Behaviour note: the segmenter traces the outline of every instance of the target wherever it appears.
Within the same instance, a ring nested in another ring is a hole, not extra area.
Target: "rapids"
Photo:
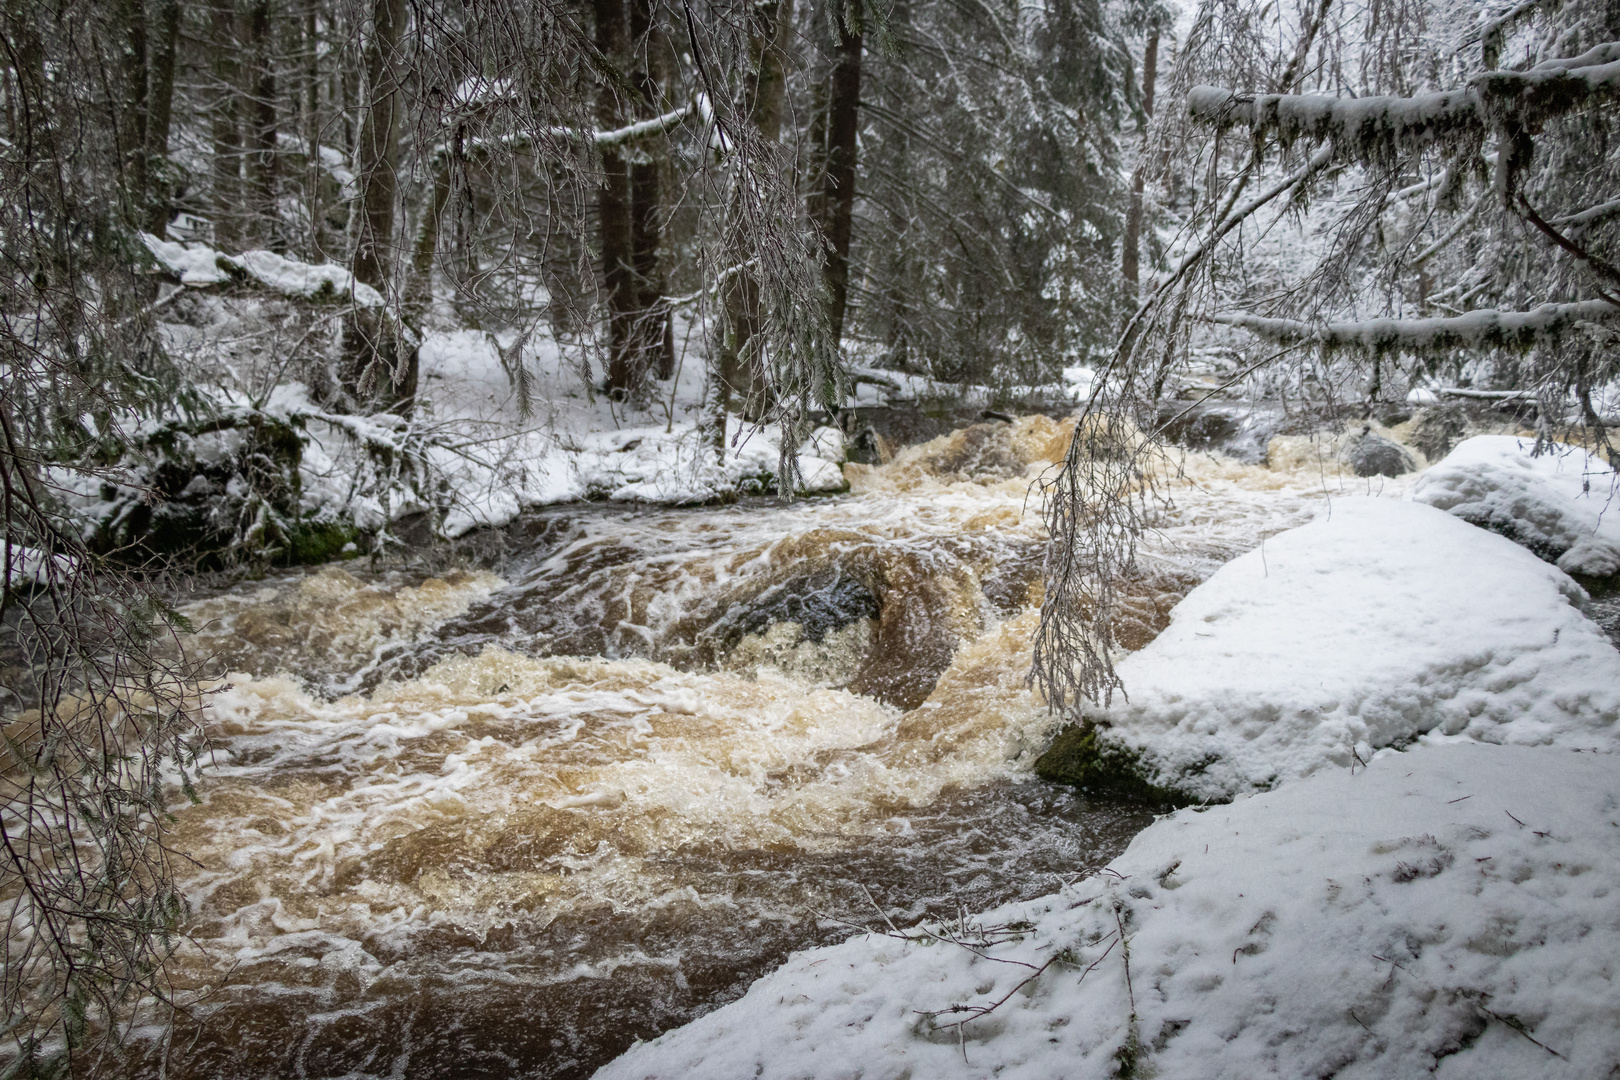
[[[207,708],[214,755],[192,807],[177,795],[170,843],[192,860],[181,870],[193,913],[173,976],[187,1006],[166,1038],[155,1023],[136,1034],[137,1075],[193,1077],[583,1077],[627,1047],[733,999],[791,952],[856,932],[1040,895],[1111,860],[1152,817],[1143,807],[1090,802],[1029,775],[1055,721],[1025,685],[1044,538],[1032,483],[1064,453],[1065,427],[1038,417],[969,428],[904,451],[886,465],[846,467],[851,494],[788,504],[765,502],[682,510],[584,504],[538,512],[506,531],[504,555],[449,574],[331,567],[238,586],[185,607],[219,673]],[[1308,518],[1325,491],[1318,470],[1278,473],[1205,455],[1187,458],[1137,580],[1122,637],[1133,648],[1153,638],[1179,596],[1230,556]]]

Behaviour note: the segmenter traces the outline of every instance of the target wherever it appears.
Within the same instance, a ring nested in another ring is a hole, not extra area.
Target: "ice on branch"
[[[1539,342],[1557,338],[1579,323],[1589,321],[1611,321],[1620,316],[1620,309],[1604,300],[1591,300],[1565,304],[1544,304],[1525,312],[1480,309],[1457,317],[1408,319],[1382,318],[1360,321],[1331,322],[1323,324],[1238,313],[1212,315],[1212,322],[1242,328],[1264,339],[1283,345],[1312,344],[1329,349],[1357,349],[1378,352],[1401,351],[1415,353],[1457,349],[1507,348],[1524,350]]]

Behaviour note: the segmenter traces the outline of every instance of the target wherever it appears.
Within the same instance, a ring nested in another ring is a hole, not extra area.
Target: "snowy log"
[[[1377,352],[1396,351],[1415,353],[1460,349],[1503,348],[1523,349],[1545,340],[1554,339],[1582,321],[1610,321],[1620,318],[1620,309],[1600,299],[1567,304],[1544,304],[1525,312],[1482,309],[1451,318],[1396,319],[1388,318],[1322,324],[1237,313],[1213,315],[1212,322],[1238,327],[1279,344],[1315,344],[1329,349],[1348,348]]]

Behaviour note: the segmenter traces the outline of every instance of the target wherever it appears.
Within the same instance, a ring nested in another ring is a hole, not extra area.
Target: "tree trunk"
[[[123,97],[122,106],[116,119],[119,151],[126,174],[124,189],[130,202],[131,219],[144,224],[146,217],[146,141],[148,93],[146,16],[142,0],[117,0],[114,9],[114,31],[121,38],[114,43],[119,52]]]
[[[1139,160],[1133,172],[1132,189],[1122,248],[1122,275],[1132,287],[1130,291],[1133,303],[1139,280],[1139,254],[1145,180],[1143,162]],[[1145,47],[1143,76],[1143,107],[1146,117],[1151,120],[1154,108],[1159,31],[1156,27],[1150,31]],[[1146,153],[1146,132],[1141,152]]]
[[[310,220],[309,257],[314,262],[325,262],[321,184],[319,102],[320,78],[318,42],[318,0],[305,0],[302,30],[302,61],[305,82],[302,101],[303,138],[306,144],[306,211]]]
[[[213,87],[211,112],[212,162],[211,179],[215,246],[228,250],[234,246],[237,238],[236,227],[239,203],[240,160],[238,142],[238,77],[235,0],[213,0],[210,12]]]
[[[617,147],[607,147],[601,153],[603,184],[598,201],[601,274],[608,316],[608,358],[607,387],[611,396],[621,401],[639,388],[642,380],[631,341],[636,309],[636,288],[632,235],[630,175],[627,161]],[[628,44],[624,0],[594,0],[596,48],[617,73],[627,72]],[[617,87],[605,79],[598,95],[598,122],[603,130],[619,127],[621,117]]]
[[[719,351],[716,408],[720,414],[717,437],[724,442],[723,416],[736,400],[743,418],[752,422],[763,418],[771,406],[769,385],[759,356],[748,348],[759,327],[759,302],[757,286],[750,273],[738,272],[723,288],[725,323]],[[792,0],[766,0],[753,6],[755,22],[751,36],[751,64],[753,76],[745,97],[749,120],[768,141],[777,142],[780,136],[786,75],[783,60],[792,22]],[[744,263],[753,253],[740,251],[731,253],[734,264]]]
[[[660,256],[663,203],[664,155],[643,147],[629,168],[631,257],[636,289],[636,314],[631,343],[635,369],[643,377],[648,371],[664,381],[674,376],[672,317],[665,299],[668,284]],[[660,114],[664,78],[663,41],[654,24],[651,0],[630,0],[630,40],[639,45],[634,81],[640,95],[640,112],[644,118]],[[656,145],[661,149],[664,144],[661,138]]]
[[[402,340],[388,311],[393,307],[396,254],[394,240],[400,124],[402,106],[398,55],[408,16],[405,0],[374,0],[372,35],[365,49],[366,101],[358,148],[359,205],[352,210],[356,231],[353,271],[356,280],[374,287],[386,300],[383,309],[357,309],[346,330],[345,388],[357,403],[374,402],[407,416],[413,407],[417,375],[418,351]]]
[[[257,236],[272,250],[283,250],[285,246],[276,199],[277,149],[276,86],[273,37],[269,0],[254,0],[248,19],[249,38],[248,55],[252,67],[249,171]]]
[[[837,39],[827,112],[827,145],[824,202],[826,218],[823,224],[826,244],[824,275],[828,295],[827,310],[831,338],[836,348],[841,339],[847,305],[848,270],[855,189],[862,53],[862,11],[858,0],[854,0],[835,16]]]
[[[146,225],[148,231],[162,239],[172,212],[172,175],[167,162],[172,109],[177,44],[181,15],[180,0],[157,0],[155,11],[154,37],[151,41],[145,154],[148,183]]]

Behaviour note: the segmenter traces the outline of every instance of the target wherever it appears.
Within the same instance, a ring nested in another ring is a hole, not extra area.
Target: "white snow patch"
[[[1004,1080],[1087,1080],[1114,1076],[1133,1046],[1137,1073],[1167,1080],[1247,1080],[1331,1075],[1347,1080],[1403,1076],[1588,1078],[1606,1076],[1620,1054],[1620,997],[1613,958],[1620,955],[1620,786],[1612,758],[1560,749],[1458,745],[1391,754],[1362,771],[1336,772],[1208,811],[1183,810],[1148,827],[1110,868],[1050,896],[999,908],[968,924],[913,929],[910,942],[876,934],[797,954],[732,1005],[632,1050],[597,1073],[597,1080],[710,1077],[901,1079],[998,1076]]]
[[[161,265],[179,277],[182,285],[203,286],[215,284],[228,280],[230,275],[219,263],[220,253],[202,243],[184,243],[162,240],[148,233],[141,233],[141,239]]]
[[[1108,710],[1104,741],[1136,752],[1156,784],[1214,800],[1369,759],[1375,751],[1423,735],[1498,743],[1613,746],[1620,712],[1620,654],[1578,607],[1586,593],[1567,576],[1511,542],[1427,506],[1390,499],[1342,498],[1313,523],[1283,533],[1222,567],[1173,609],[1170,626],[1150,644],[1117,664],[1130,699]]]
[[[372,286],[355,281],[348,270],[335,264],[310,264],[288,259],[267,250],[251,250],[243,253],[234,260],[266,286],[286,295],[309,298],[327,291],[335,297],[352,296],[355,303],[363,307],[377,307],[383,304],[383,296]]]
[[[311,264],[289,259],[267,250],[251,250],[236,256],[227,255],[199,242],[183,243],[162,240],[150,234],[141,233],[142,241],[165,268],[179,276],[182,284],[201,287],[230,280],[232,269],[243,271],[267,287],[288,296],[311,298],[325,293],[337,298],[350,298],[361,307],[378,307],[385,302],[376,288],[355,281],[349,270],[335,264]]]
[[[1534,455],[1534,442],[1509,436],[1480,436],[1464,441],[1420,479],[1413,492],[1414,499],[1500,533],[1555,561],[1561,570],[1600,578],[1620,574],[1620,480],[1608,464],[1576,447],[1556,443],[1540,456]]]
[[[76,559],[63,555],[49,556],[35,548],[14,544],[6,548],[7,568],[7,579],[11,585],[44,585],[49,583],[53,576],[60,579],[70,576],[78,566]]]

